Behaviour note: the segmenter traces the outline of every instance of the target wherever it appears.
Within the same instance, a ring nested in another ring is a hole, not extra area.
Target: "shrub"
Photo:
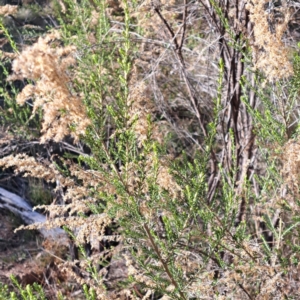
[[[73,158],[59,157],[56,161],[41,163],[38,159],[22,154],[3,157],[0,162],[2,168],[11,167],[25,176],[40,178],[56,184],[62,198],[62,203],[42,206],[51,213],[47,223],[31,225],[27,228],[64,226],[81,251],[81,258],[64,264],[83,287],[86,297],[101,299],[206,299],[270,299],[298,297],[299,227],[298,124],[299,56],[296,49],[293,59],[284,43],[292,3],[283,1],[280,7],[267,7],[268,1],[231,2],[227,7],[222,1],[163,1],[159,4],[152,1],[131,1],[109,2],[98,0],[78,1],[60,1],[61,32],[51,32],[23,51],[14,62],[12,79],[31,80],[16,98],[23,103],[32,97],[34,114],[39,107],[43,113],[41,143],[51,140],[61,141],[70,137],[86,146],[86,153]],[[109,272],[106,267],[117,255],[127,262],[127,277],[118,285],[109,285],[105,277]],[[89,256],[84,244],[94,246],[96,240],[105,245],[98,256]]]

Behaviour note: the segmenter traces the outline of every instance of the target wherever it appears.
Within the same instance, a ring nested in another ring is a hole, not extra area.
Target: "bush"
[[[22,51],[13,63],[11,80],[30,80],[15,99],[20,105],[32,100],[33,114],[42,111],[41,143],[53,140],[60,142],[72,138],[74,145],[82,145],[81,155],[71,157],[61,156],[50,162],[41,162],[35,157],[22,154],[2,157],[0,165],[4,168],[14,167],[16,172],[55,183],[62,199],[60,203],[41,206],[52,213],[45,226],[51,227],[64,226],[81,251],[76,260],[64,264],[83,287],[87,299],[212,299],[298,299],[299,229],[298,123],[299,59],[298,48],[285,45],[294,2],[283,1],[279,6],[268,6],[270,1],[256,0],[243,5],[233,1],[227,6],[221,1],[161,1],[161,5],[148,1],[65,1],[57,3],[61,27],[40,38],[34,45]],[[115,285],[105,280],[109,273],[108,268],[118,255],[126,262],[127,276]],[[88,244],[93,248],[96,240],[101,242],[98,256],[89,256]],[[46,224],[35,224],[27,228],[36,228]]]

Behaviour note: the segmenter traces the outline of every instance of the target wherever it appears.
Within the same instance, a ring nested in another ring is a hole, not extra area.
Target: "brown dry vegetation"
[[[51,257],[39,253],[30,265],[36,278],[46,273],[51,280],[36,279],[47,292],[47,298],[54,299],[61,293],[68,299],[261,299],[300,299],[299,268],[300,259],[299,178],[298,172],[300,163],[299,122],[300,58],[297,43],[299,1],[240,0],[163,0],[119,1],[89,0],[76,1],[60,0],[32,5],[25,1],[22,7],[2,5],[1,45],[2,89],[1,125],[3,129],[0,164],[4,186],[24,196],[34,197],[34,177],[50,195],[45,202],[40,196],[34,202],[37,208],[47,214],[46,223],[21,226],[18,230],[64,227],[70,236],[68,251],[60,245],[60,241],[44,240],[43,249]],[[27,8],[43,8],[43,20],[55,28],[32,24],[33,18],[21,18]],[[25,191],[20,189],[18,183],[25,185]],[[85,286],[86,296],[81,290]]]

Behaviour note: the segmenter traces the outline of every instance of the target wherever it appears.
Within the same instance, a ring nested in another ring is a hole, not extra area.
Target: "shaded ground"
[[[85,299],[82,291],[82,287],[61,270],[59,266],[61,262],[71,260],[70,250],[63,246],[43,239],[37,231],[28,231],[24,230],[15,232],[13,231],[22,224],[22,220],[15,216],[10,211],[0,210],[0,283],[8,285],[10,290],[18,291],[13,285],[10,276],[13,275],[24,288],[28,284],[38,283],[43,287],[48,300],[57,299],[58,292],[65,296],[65,299]],[[112,299],[128,299],[118,294],[118,286],[119,282],[127,278],[127,268],[123,259],[116,250],[116,255],[102,271],[105,275],[105,282]],[[92,256],[99,254],[97,251]]]
[[[58,290],[63,291],[68,298],[72,298],[72,293],[79,291],[75,284],[70,283],[66,283],[66,276],[57,268],[57,261],[65,258],[62,249],[56,249],[48,245],[50,249],[47,249],[47,244],[36,231],[19,231],[15,234],[14,230],[21,225],[21,220],[17,217],[7,211],[1,210],[0,213],[0,282],[9,286],[12,291],[14,289],[10,278],[11,275],[15,276],[20,283],[25,286],[36,282],[40,284],[44,287],[46,294],[49,299],[57,299],[57,294]]]

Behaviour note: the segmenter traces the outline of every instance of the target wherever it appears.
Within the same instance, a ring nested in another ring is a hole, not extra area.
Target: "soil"
[[[47,241],[44,241],[38,232],[25,230],[14,232],[22,224],[20,219],[9,212],[4,210],[0,210],[0,282],[9,286],[10,290],[17,290],[12,284],[10,277],[12,274],[22,286],[36,282],[43,286],[48,299],[57,299],[57,290],[64,291],[64,294],[71,296],[75,289],[78,290],[75,284],[66,285],[67,276],[60,271],[58,267],[58,261],[66,259],[67,249],[56,249],[51,245],[47,245]]]
[[[52,241],[44,240],[38,232],[29,230],[15,231],[23,222],[9,211],[0,210],[0,283],[7,285],[10,291],[18,292],[16,287],[12,283],[10,276],[14,276],[20,284],[24,287],[29,284],[37,283],[40,284],[45,292],[47,299],[52,300],[56,299],[59,292],[67,299],[86,299],[83,294],[82,287],[61,270],[59,266],[62,261],[71,261],[71,253],[70,249]],[[101,272],[106,273],[105,280],[109,295],[111,295],[111,299],[129,299],[125,297],[118,295],[118,286],[119,282],[127,278],[127,268],[125,262],[116,250],[116,254],[112,259],[107,267]],[[97,254],[97,250],[96,253],[92,253],[90,258]]]

